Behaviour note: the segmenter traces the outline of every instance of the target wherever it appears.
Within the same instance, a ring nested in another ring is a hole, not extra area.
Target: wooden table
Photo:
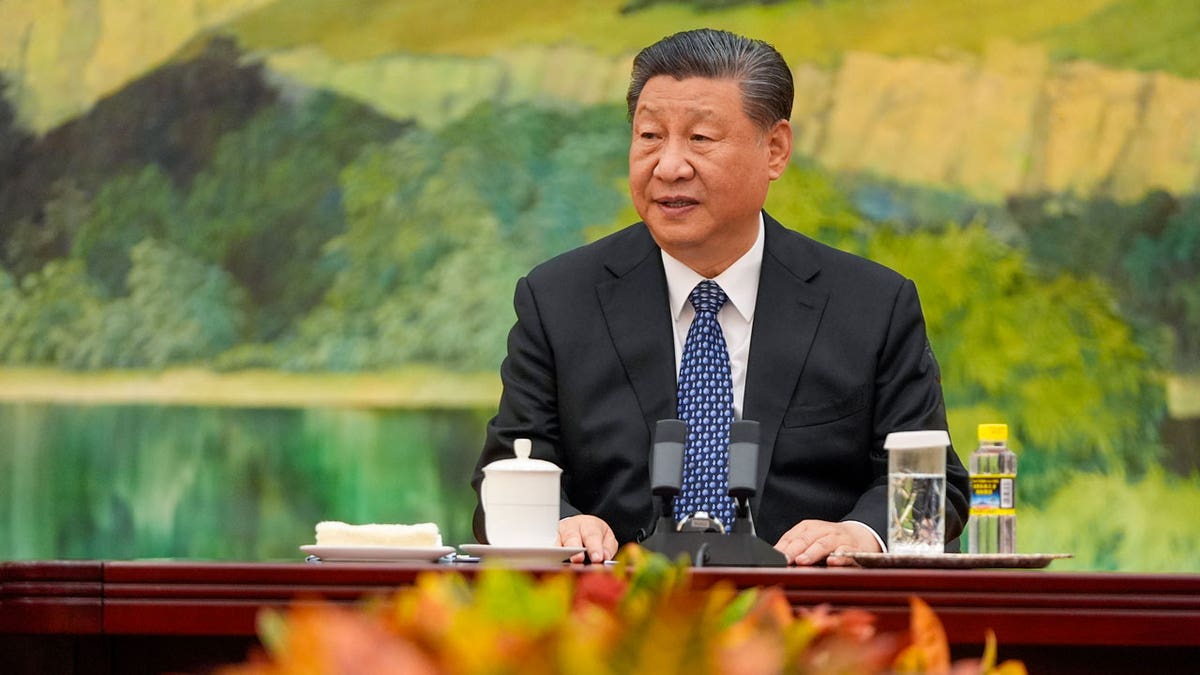
[[[255,616],[264,607],[283,608],[298,597],[350,602],[410,584],[420,572],[454,569],[470,576],[479,570],[479,564],[394,563],[390,564],[62,561],[0,562],[0,671],[7,673],[116,673],[201,672],[214,665],[242,660],[255,641]],[[1200,575],[1152,575],[1042,571],[918,570],[709,568],[695,570],[692,579],[698,588],[726,579],[739,587],[780,586],[796,608],[831,602],[836,608],[861,608],[874,613],[885,631],[906,629],[909,597],[916,594],[930,604],[944,623],[956,659],[980,655],[986,628],[996,632],[1002,658],[1021,658],[1033,672],[1200,672]],[[607,566],[568,566],[575,574],[608,573]],[[531,573],[559,571],[561,567],[533,567]]]

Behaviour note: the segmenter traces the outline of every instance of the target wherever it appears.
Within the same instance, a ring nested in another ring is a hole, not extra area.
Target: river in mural
[[[269,409],[141,405],[63,405],[22,403],[0,405],[0,422],[8,446],[0,456],[0,559],[75,558],[113,559],[166,558],[241,560],[299,559],[298,545],[312,543],[314,523],[325,518],[357,522],[437,522],[448,545],[471,542],[470,520],[475,498],[468,481],[482,440],[485,417],[478,412],[341,409]]]

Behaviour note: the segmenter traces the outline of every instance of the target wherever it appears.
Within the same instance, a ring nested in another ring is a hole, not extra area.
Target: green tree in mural
[[[1135,322],[1169,365],[1182,372],[1200,370],[1200,197],[1179,198],[1158,190],[1128,205],[1107,200],[1082,200],[1067,196],[1042,196],[1011,199],[1007,208],[1028,239],[1030,255],[1043,264],[1082,277],[1095,276],[1104,279],[1115,290],[1123,311]]]
[[[1171,349],[1174,355],[1174,366],[1183,372],[1200,372],[1200,196],[1194,196],[1179,201],[1179,206],[1159,228],[1136,233],[1129,248],[1120,259],[1121,277],[1129,285],[1126,303],[1132,311],[1157,319],[1171,331]]]
[[[345,173],[349,232],[334,242],[333,251],[347,261],[325,302],[302,326],[298,366],[352,369],[395,366],[413,360],[478,368],[479,353],[494,355],[503,338],[490,345],[507,313],[498,279],[487,276],[492,271],[511,279],[521,272],[513,262],[525,257],[500,238],[500,226],[489,204],[463,175],[480,159],[473,148],[454,147],[443,140],[412,133],[389,148],[368,153]]]
[[[181,200],[170,180],[156,164],[150,164],[135,174],[118,176],[104,185],[89,205],[87,218],[73,238],[71,255],[85,263],[89,276],[99,284],[111,298],[127,295],[126,280],[132,265],[131,252],[136,243],[150,237],[163,239],[174,230],[187,230],[180,222]]]
[[[375,350],[378,325],[376,311],[396,288],[419,279],[421,261],[436,257],[434,240],[440,236],[440,222],[424,219],[411,211],[411,205],[434,170],[444,148],[437,138],[423,131],[414,131],[385,147],[369,147],[342,173],[343,205],[347,221],[347,232],[329,242],[325,254],[339,270],[321,304],[299,323],[296,337],[280,365],[288,368],[350,370],[362,369],[379,360]]]
[[[5,262],[15,278],[21,278],[40,269],[45,262],[62,258],[69,253],[72,239],[87,223],[91,206],[88,195],[71,179],[60,179],[47,188],[48,198],[43,207],[42,219],[21,218],[11,223],[11,231],[3,245]]]
[[[249,340],[266,342],[281,337],[297,318],[315,306],[337,272],[336,259],[324,256],[323,246],[345,228],[338,176],[344,165],[367,143],[392,139],[405,127],[382,118],[353,103],[327,94],[314,94],[294,105],[274,105],[250,121],[245,127],[222,138],[210,166],[197,177],[168,239],[198,258],[226,269],[250,295],[252,311]]]
[[[0,186],[18,185],[18,178],[29,159],[29,155],[34,143],[34,137],[18,125],[16,110],[7,98],[11,87],[7,73],[0,72]],[[19,263],[24,253],[19,245],[14,247],[14,238],[10,232],[6,232],[7,218],[0,217],[0,262],[20,274]],[[18,197],[13,190],[0,189],[0,214],[9,214],[15,211],[14,204]],[[30,225],[25,219],[25,226]]]
[[[580,234],[586,226],[608,222],[627,200],[623,181],[627,168],[628,126],[622,122],[623,109],[613,105],[595,106],[571,115],[535,109],[529,106],[502,107],[484,103],[466,117],[443,130],[439,136],[455,141],[460,157],[456,160],[467,185],[473,186],[500,223],[500,235],[525,255],[531,264],[583,243]]]
[[[1195,571],[1200,560],[1200,538],[1196,537],[1195,515],[1200,509],[1200,478],[1173,475],[1153,466],[1144,476],[1133,480],[1122,471],[1107,473],[1080,472],[1062,475],[1062,485],[1047,502],[1037,508],[1023,508],[1019,520],[1019,540],[1024,551],[1071,551],[1076,559],[1062,562],[1064,566],[1085,570],[1114,570],[1150,572]]]
[[[0,362],[19,365],[49,364],[64,365],[73,362],[78,345],[103,318],[103,302],[100,291],[89,279],[82,263],[74,260],[60,260],[49,263],[39,271],[25,276],[18,286],[6,274],[0,282],[0,317],[4,322],[4,330],[0,331]]]
[[[172,364],[203,362],[232,347],[239,338],[244,317],[244,294],[228,274],[218,267],[202,262],[172,246],[148,238],[135,245],[130,253],[132,263],[127,280],[130,295],[113,301],[104,308],[103,317],[80,340],[70,364],[88,368],[114,367],[142,367],[161,368]]]
[[[23,260],[38,260],[64,241],[70,258],[82,262],[88,274],[75,280],[87,287],[87,292],[113,302],[101,306],[92,334],[82,336],[77,349],[50,350],[36,344],[40,322],[22,324],[30,333],[23,338],[10,336],[9,343],[23,342],[26,348],[8,350],[10,360],[27,353],[35,362],[77,367],[159,367],[212,357],[238,343],[277,340],[319,301],[331,283],[340,258],[326,254],[325,245],[345,228],[338,176],[343,166],[367,142],[395,138],[406,126],[384,119],[355,104],[324,94],[315,94],[296,102],[275,104],[221,140],[211,162],[190,184],[180,187],[156,164],[110,178],[91,198],[65,180],[55,186],[42,222],[18,224],[5,249]],[[156,253],[179,257],[184,270],[201,275],[222,271],[230,288],[215,288],[193,280],[195,288],[210,288],[212,296],[192,300],[176,296],[179,305],[199,309],[237,305],[237,309],[213,309],[202,317],[215,321],[211,327],[165,336],[145,335],[139,323],[156,310],[137,305],[186,290],[184,285],[171,286],[155,279]],[[14,290],[22,305],[41,302],[43,297]],[[143,250],[143,267],[137,270],[132,256],[139,245]],[[62,270],[36,276],[31,284],[60,274]],[[16,280],[30,275],[18,270]],[[195,272],[196,263],[208,271]]]
[[[513,281],[534,263],[581,242],[584,225],[610,221],[624,200],[620,185],[628,133],[614,109],[573,114],[520,106],[506,108],[486,105],[437,133],[415,131],[385,147],[368,149],[341,174],[348,230],[327,248],[341,270],[320,307],[304,320],[289,351],[287,367],[350,369],[390,367],[418,360],[457,369],[493,369],[500,360],[510,319]]]
[[[1066,474],[1073,471],[1123,471],[1138,477],[1163,456],[1152,424],[1165,413],[1162,385],[1150,356],[1140,347],[1130,326],[1115,312],[1112,292],[1093,278],[1077,278],[1064,274],[1047,277],[1035,274],[1024,253],[1001,244],[980,225],[902,236],[885,231],[872,240],[867,255],[911,276],[921,291],[931,335],[943,364],[943,379],[952,422],[958,422],[959,438],[971,442],[974,424],[987,419],[1007,420],[1013,425],[1023,446],[1042,449],[1023,460],[1022,491],[1027,498],[1040,503]]]
[[[1119,471],[1139,477],[1162,455],[1154,425],[1166,408],[1152,356],[1137,343],[1137,335],[1115,311],[1111,292],[1093,277],[1078,278],[1068,274],[1039,275],[1025,253],[1000,242],[981,225],[949,225],[906,233],[885,225],[863,220],[825,174],[796,166],[774,187],[768,209],[796,229],[888,265],[913,279],[920,293],[930,338],[941,365],[952,434],[963,456],[972,450],[975,423],[1002,420],[1012,424],[1017,446],[1035,450],[1022,457],[1022,496],[1040,504],[1056,490],[1063,475],[1073,471]]]

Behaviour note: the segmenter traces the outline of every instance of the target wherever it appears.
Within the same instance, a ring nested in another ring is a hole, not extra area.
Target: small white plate
[[[512,547],[477,544],[466,544],[459,547],[466,554],[479,557],[484,560],[493,559],[503,560],[510,563],[533,564],[549,564],[562,563],[573,555],[584,551],[584,547]]]
[[[452,546],[431,547],[340,546],[302,545],[298,548],[303,552],[329,562],[382,562],[405,561],[434,561],[455,552]]]

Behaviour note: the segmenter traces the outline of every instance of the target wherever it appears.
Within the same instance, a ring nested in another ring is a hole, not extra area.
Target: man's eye
[[[640,135],[641,138],[645,140],[653,140],[659,137],[655,132],[642,132]]]
[[[712,140],[708,137],[700,134],[693,134],[690,140],[699,142]]]

